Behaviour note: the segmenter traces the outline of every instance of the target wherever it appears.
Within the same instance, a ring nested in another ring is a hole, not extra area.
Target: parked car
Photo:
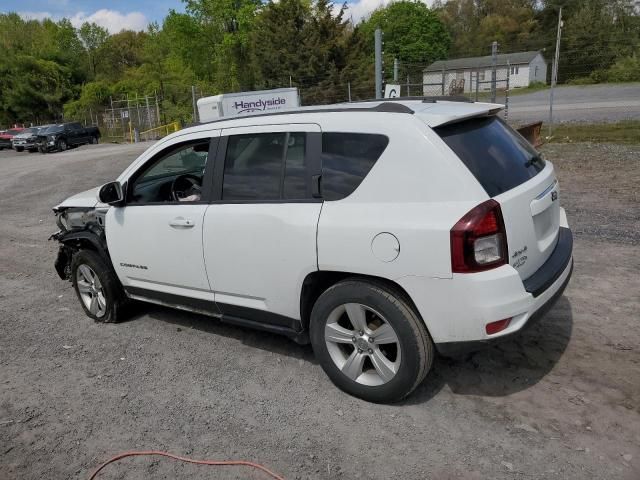
[[[139,300],[210,315],[222,321],[284,334],[301,343],[310,342],[321,366],[335,384],[348,393],[375,402],[397,401],[411,393],[430,371],[435,353],[452,355],[508,338],[539,318],[562,293],[572,273],[572,236],[564,209],[559,206],[559,189],[553,165],[497,116],[500,105],[428,99],[349,104],[227,119],[185,129],[160,140],[130,165],[115,181],[71,197],[54,208],[60,231],[53,235],[61,244],[55,266],[60,277],[71,281],[86,315],[98,322],[119,321],[129,300]]]
[[[18,134],[24,130],[23,128],[14,128],[7,130],[0,134],[0,150],[7,148],[12,149],[12,140],[14,136]]]
[[[46,125],[44,126],[32,127],[26,128],[12,138],[12,145],[13,149],[19,152],[26,150],[30,152],[34,152],[38,150],[38,133],[50,125]]]
[[[62,151],[82,145],[87,144],[97,144],[101,135],[98,127],[90,126],[85,128],[79,123],[65,123],[52,125],[38,133],[38,149],[42,154],[51,151]]]

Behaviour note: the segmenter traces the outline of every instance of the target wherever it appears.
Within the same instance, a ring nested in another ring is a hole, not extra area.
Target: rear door
[[[223,130],[214,173],[214,199],[205,214],[203,237],[205,265],[210,282],[215,291],[215,301],[223,314],[294,329],[300,317],[299,295],[305,275],[317,269],[316,233],[322,202],[312,196],[311,179],[319,173],[320,126],[313,124],[295,124],[232,128]]]
[[[491,197],[500,203],[506,229],[510,263],[519,273],[524,281],[541,267],[549,257],[556,246],[560,224],[559,190],[553,166],[550,162],[545,162],[527,141],[496,116],[474,118],[434,129],[463,162]]]

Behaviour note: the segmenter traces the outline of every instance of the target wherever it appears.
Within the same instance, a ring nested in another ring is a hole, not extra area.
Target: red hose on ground
[[[126,457],[139,456],[161,456],[184,462],[201,465],[220,466],[247,466],[261,471],[265,473],[275,480],[284,480],[284,478],[271,471],[265,467],[259,464],[247,461],[240,460],[222,461],[196,460],[172,454],[167,452],[157,451],[130,451],[128,452],[124,452],[113,457],[99,466],[89,478],[89,480],[94,480],[100,471],[110,464]]]

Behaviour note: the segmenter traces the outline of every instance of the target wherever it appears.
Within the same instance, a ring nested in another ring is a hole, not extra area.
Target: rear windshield
[[[496,116],[472,119],[435,128],[436,132],[457,155],[471,172],[489,195],[493,197],[512,189],[534,177],[544,168],[544,161],[530,144],[522,137]]]

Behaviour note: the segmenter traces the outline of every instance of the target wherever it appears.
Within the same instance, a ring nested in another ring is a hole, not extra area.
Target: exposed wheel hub
[[[370,348],[370,344],[368,340],[368,336],[367,335],[363,335],[363,336],[356,337],[355,344],[358,349],[361,350],[366,353]]]

